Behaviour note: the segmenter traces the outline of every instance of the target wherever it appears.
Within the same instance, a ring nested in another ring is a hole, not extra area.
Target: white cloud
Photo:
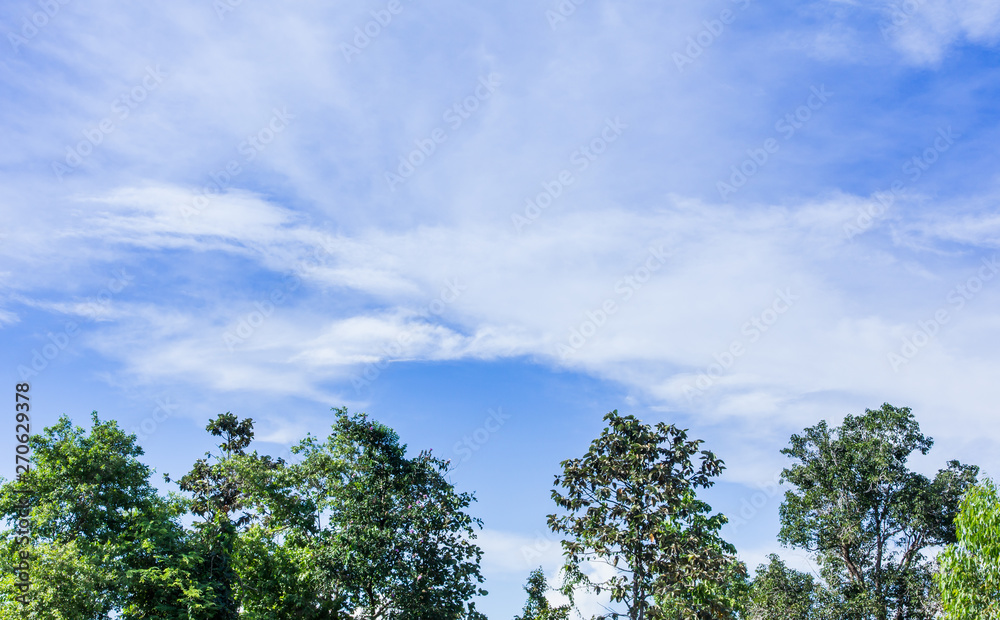
[[[220,196],[218,208],[241,222],[228,228],[224,218],[189,222],[171,215],[186,193],[166,186],[115,192],[100,211],[60,233],[65,242],[85,244],[96,238],[114,239],[122,256],[137,250],[222,251],[258,265],[232,275],[237,283],[275,274],[300,273],[303,284],[293,291],[280,284],[285,301],[269,305],[269,289],[236,300],[209,295],[198,312],[164,300],[154,304],[117,300],[103,309],[86,342],[143,381],[188,381],[217,390],[304,396],[329,404],[357,391],[386,364],[400,361],[486,359],[527,356],[540,362],[619,381],[669,418],[679,411],[707,425],[725,425],[745,439],[759,436],[761,419],[770,419],[768,436],[713,448],[727,455],[727,480],[749,484],[769,478],[781,463],[762,449],[807,424],[885,402],[913,406],[929,433],[954,446],[969,426],[983,426],[982,435],[1000,441],[988,403],[998,394],[993,377],[1000,368],[990,353],[1000,336],[1000,325],[992,315],[1000,290],[990,281],[959,310],[948,299],[949,291],[979,272],[977,264],[951,252],[951,267],[924,267],[941,254],[901,258],[914,249],[905,239],[920,234],[920,248],[958,239],[972,247],[991,247],[990,215],[932,215],[908,222],[895,247],[876,228],[849,240],[843,229],[867,202],[845,194],[794,209],[713,205],[675,197],[656,211],[643,215],[616,210],[592,210],[578,214],[548,213],[528,232],[497,231],[491,220],[388,231],[370,229],[350,236],[317,231],[285,209],[254,195]],[[888,354],[903,355],[905,342],[942,308],[951,318],[895,370]],[[31,306],[80,315],[80,302],[28,302]],[[608,300],[616,305],[613,315],[601,318]]]
[[[114,363],[116,383],[193,385],[212,398],[270,397],[344,403],[353,379],[396,361],[521,358],[622,383],[635,405],[718,432],[728,481],[750,485],[770,479],[781,460],[772,447],[805,425],[885,402],[912,406],[944,456],[964,455],[997,469],[995,412],[1000,288],[991,280],[958,311],[946,298],[1000,241],[993,194],[958,200],[955,192],[979,192],[995,172],[988,72],[971,64],[969,80],[931,72],[914,83],[912,66],[933,67],[964,43],[993,47],[1000,32],[1000,7],[990,0],[863,3],[843,0],[790,12],[761,3],[725,3],[738,17],[719,34],[703,33],[721,5],[586,3],[554,30],[538,5],[441,2],[408,6],[358,57],[346,62],[340,45],[370,18],[369,8],[314,1],[285,6],[244,3],[220,20],[209,3],[179,0],[165,5],[68,4],[3,70],[16,97],[0,113],[10,147],[3,151],[0,324],[43,334],[30,309],[83,318],[78,344]],[[862,235],[849,240],[842,227],[857,220],[871,187],[887,188],[928,127],[947,116],[975,126],[932,172],[907,185],[890,211]],[[716,204],[716,183],[773,133],[774,122],[803,102],[811,81],[827,85],[836,96],[726,204]],[[444,121],[441,113],[470,95],[481,75],[500,74],[501,86],[394,192],[383,175]],[[575,179],[518,235],[510,218],[565,170]],[[943,307],[951,318],[896,372],[886,359]],[[509,533],[484,533],[494,571],[514,571],[523,540]],[[60,181],[51,170],[106,117],[116,126]],[[152,67],[161,66],[166,80],[123,118],[113,107]],[[597,137],[609,116],[628,125],[620,139],[582,168],[572,158]],[[244,145],[267,126],[276,108],[287,108],[290,124],[251,157]],[[916,7],[883,42],[873,31],[872,9],[891,18],[890,4]],[[123,267],[138,274],[135,285],[95,307],[110,270]],[[262,426],[262,438],[281,443],[301,433],[300,419],[275,419]],[[712,41],[681,72],[671,58],[698,37]],[[684,391],[706,373],[720,375],[691,403]],[[778,289],[799,298],[770,324]],[[667,259],[652,273],[645,264],[662,247]],[[548,551],[538,560],[554,571],[557,559]],[[745,351],[725,363],[734,341]],[[202,187],[222,185],[201,202]]]
[[[906,232],[918,237],[915,243],[927,244],[937,240],[957,242],[971,247],[994,248],[1000,248],[1000,215],[989,212],[946,217],[935,216],[926,221],[912,223]]]
[[[790,568],[813,575],[816,579],[820,579],[819,567],[808,553],[794,549],[782,548],[775,544],[771,546],[751,549],[739,549],[737,557],[745,563],[750,574],[752,576],[759,565],[769,563],[769,554],[776,554]]]
[[[989,46],[995,45],[1000,38],[1000,5],[990,0],[908,0],[904,2],[893,1],[887,4],[880,27],[885,34],[910,62],[920,65],[938,65],[950,47],[966,42]]]
[[[495,575],[522,575],[526,578],[530,571],[542,566],[549,585],[554,587],[561,583],[561,569],[563,560],[559,538],[547,531],[531,537],[509,532],[485,529],[478,534],[477,543],[484,552],[482,565],[484,572]],[[607,594],[598,595],[580,590],[575,595],[575,608],[585,619],[606,612],[610,603]],[[606,580],[615,574],[615,569],[602,562],[588,562],[583,565],[583,571],[599,582]],[[558,592],[548,592],[547,597],[553,605],[563,605],[570,601]]]
[[[17,314],[0,308],[0,329],[5,325],[12,325],[16,323],[20,320]]]
[[[95,298],[83,301],[67,302],[52,302],[29,298],[19,295],[14,295],[11,299],[26,306],[50,312],[83,318],[93,321],[110,321],[127,317],[124,312],[107,302],[103,302]]]
[[[870,232],[849,242],[842,228],[866,201],[845,195],[797,209],[729,207],[677,200],[646,216],[613,210],[550,215],[526,233],[498,232],[486,222],[334,236],[313,229],[286,210],[249,193],[219,196],[219,215],[190,221],[175,216],[183,191],[159,187],[116,191],[104,210],[61,233],[62,239],[111,239],[123,248],[220,250],[255,261],[262,273],[299,271],[313,292],[352,289],[375,304],[359,313],[339,304],[320,311],[300,306],[294,291],[261,324],[237,339],[238,356],[226,340],[254,311],[253,299],[195,315],[179,308],[113,306],[116,320],[135,312],[134,326],[102,335],[101,351],[123,359],[140,375],[198,374],[220,389],[259,389],[282,381],[258,381],[280,367],[282,376],[303,372],[286,389],[323,393],[314,382],[355,376],[360,366],[386,360],[488,359],[522,355],[616,379],[675,409],[693,410],[711,419],[777,417],[795,425],[804,418],[792,404],[811,394],[849,387],[854,393],[878,395],[888,385],[905,386],[910,400],[946,401],[974,416],[985,415],[976,378],[968,355],[998,334],[988,315],[989,301],[1000,293],[988,288],[961,310],[961,317],[895,371],[887,360],[922,321],[947,304],[947,290],[975,272],[935,273],[903,263]],[[936,237],[990,245],[983,218],[947,220],[938,214],[928,226]],[[902,305],[881,303],[884,290],[927,291]],[[52,310],[79,314],[79,304],[49,303]],[[937,378],[954,374],[955,384],[942,384]],[[979,339],[964,340],[968,329],[978,330]],[[553,236],[543,226],[557,227],[563,234]],[[614,312],[606,317],[605,303],[613,304]],[[742,354],[730,354],[735,342]]]
[[[526,536],[522,534],[489,529],[485,529],[478,533],[476,542],[484,552],[483,561],[484,569],[496,574],[507,573],[526,576],[531,570],[541,566],[549,573],[553,574],[562,564],[562,550],[559,542],[560,538],[547,531],[538,533],[534,536]]]

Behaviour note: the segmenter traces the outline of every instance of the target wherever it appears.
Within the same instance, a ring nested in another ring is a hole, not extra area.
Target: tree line
[[[30,439],[34,467],[14,481],[0,481],[0,513],[6,525],[0,538],[0,620],[109,620],[113,618],[179,620],[486,620],[474,601],[485,594],[476,535],[483,523],[469,513],[474,495],[456,490],[447,478],[451,464],[425,451],[410,457],[394,430],[362,414],[334,408],[336,419],[326,439],[309,435],[293,448],[294,464],[253,451],[253,421],[226,412],[205,427],[220,443],[175,481],[177,489],[163,496],[153,485],[136,438],[94,412],[89,432],[65,417]],[[1000,502],[995,484],[978,478],[978,467],[951,460],[932,479],[911,471],[906,462],[913,453],[926,454],[932,446],[909,409],[884,405],[832,427],[825,421],[790,437],[782,482],[789,485],[779,511],[781,544],[811,553],[820,574],[797,572],[774,554],[751,575],[720,531],[728,520],[697,496],[725,470],[724,462],[677,425],[651,424],[613,410],[603,418],[607,424],[582,457],[562,461],[551,492],[557,510],[547,518],[550,529],[562,538],[561,582],[550,588],[540,567],[526,578],[527,603],[515,620],[569,620],[583,591],[607,601],[599,618],[618,620],[896,620],[1000,618]],[[19,571],[30,557],[30,586],[26,595]],[[553,590],[567,596],[569,604],[551,604]]]

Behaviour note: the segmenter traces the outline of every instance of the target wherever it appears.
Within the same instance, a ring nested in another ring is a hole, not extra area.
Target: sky
[[[356,3],[183,0],[138,3],[10,0],[0,6],[0,366],[9,386],[30,380],[36,428],[67,414],[86,427],[93,409],[138,435],[148,465],[177,477],[213,445],[204,424],[226,410],[255,420],[258,451],[279,456],[308,433],[326,435],[336,406],[364,412],[396,429],[413,453],[426,448],[455,462],[455,487],[476,494],[487,596],[476,603],[493,620],[519,613],[529,570],[541,565],[554,579],[561,551],[544,524],[560,461],[583,455],[609,410],[679,425],[725,461],[727,470],[704,497],[733,521],[722,531],[752,568],[772,552],[809,571],[810,558],[776,543],[782,455],[791,433],[886,403],[910,407],[936,447],[910,465],[929,475],[955,457],[995,475],[1000,468],[999,381],[1000,113],[1000,4],[987,0],[613,2],[590,0],[481,2],[374,0]],[[5,455],[14,453],[13,432],[0,439]],[[0,475],[12,477],[13,459],[3,459]]]

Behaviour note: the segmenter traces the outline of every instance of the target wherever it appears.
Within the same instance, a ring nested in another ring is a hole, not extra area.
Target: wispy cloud
[[[923,412],[928,432],[989,462],[999,435],[989,403],[997,399],[998,283],[984,280],[973,296],[960,293],[998,248],[995,54],[1000,28],[1000,8],[985,0],[829,1],[788,8],[744,0],[700,4],[608,3],[476,6],[451,0],[409,5],[375,32],[370,7],[299,1],[294,7],[242,2],[220,16],[210,3],[181,0],[168,5],[67,3],[30,37],[20,31],[40,5],[25,1],[0,6],[0,20],[23,38],[0,62],[5,92],[0,120],[9,144],[0,154],[0,331],[28,352],[43,346],[55,318],[76,321],[71,357],[102,361],[108,385],[185,386],[199,396],[355,402],[391,364],[516,360],[554,371],[576,371],[623,386],[633,406],[716,430],[730,466],[727,481],[751,485],[779,466],[771,448],[805,423],[888,401]],[[262,435],[280,444],[308,426],[308,419],[271,420]],[[507,571],[500,551],[523,532],[486,537],[497,558],[490,570]],[[401,183],[387,183],[386,171],[400,172],[401,157],[420,161]],[[754,173],[735,192],[719,191],[744,165]],[[135,279],[111,289],[118,270]],[[942,131],[959,138],[937,148]],[[956,290],[964,302],[959,312],[949,298]]]
[[[0,310],[0,327],[3,327],[5,325],[12,325],[16,323],[20,320],[17,314],[1,309]]]
[[[625,382],[670,407],[750,420],[776,413],[804,395],[850,386],[859,393],[875,393],[894,378],[885,356],[897,349],[901,336],[947,294],[948,277],[913,269],[915,262],[879,234],[860,244],[843,236],[843,226],[867,200],[844,195],[796,208],[736,208],[674,199],[653,215],[616,211],[553,215],[547,224],[566,232],[552,237],[543,227],[514,236],[480,224],[427,227],[392,233],[374,230],[347,239],[316,232],[293,213],[252,194],[219,195],[218,211],[240,222],[230,227],[223,216],[188,221],[174,215],[185,193],[169,188],[118,191],[78,228],[61,232],[65,240],[99,238],[118,244],[124,253],[141,250],[223,251],[251,261],[255,268],[232,276],[250,282],[267,274],[300,276],[302,288],[280,283],[238,304],[220,298],[206,313],[131,304],[116,304],[113,316],[121,323],[101,333],[99,348],[141,376],[195,376],[217,389],[274,389],[328,396],[324,385],[357,375],[359,367],[376,362],[477,359],[527,356]],[[928,391],[927,377],[954,367],[961,335],[974,324],[992,332],[987,293],[908,370],[914,381],[912,398]],[[937,238],[985,244],[983,219],[946,221],[936,214],[924,227]],[[571,356],[561,355],[559,347],[610,298],[622,306]],[[327,291],[352,290],[370,300],[361,314],[342,303],[320,309],[312,304]],[[662,270],[635,280],[646,246],[670,251]],[[982,408],[965,395],[976,373],[969,373],[948,393],[975,412]],[[878,305],[884,291],[906,289],[910,305]],[[33,302],[33,306],[78,315],[86,305]],[[435,312],[429,311],[439,296],[452,300]],[[260,378],[296,376],[294,381]],[[311,269],[300,270],[310,256]]]
[[[883,4],[883,17],[878,25],[885,38],[891,41],[910,62],[920,65],[938,65],[952,46],[967,43],[994,46],[1000,39],[1000,6],[988,0],[976,0],[969,2],[959,2],[951,0],[893,0]]]

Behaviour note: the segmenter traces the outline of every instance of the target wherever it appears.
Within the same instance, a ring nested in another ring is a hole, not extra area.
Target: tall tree
[[[956,520],[957,541],[939,555],[940,572],[936,576],[941,592],[943,608],[949,620],[1000,620],[1000,494],[995,483],[988,479],[981,484],[971,489],[962,501],[959,515]]]
[[[934,596],[930,563],[922,556],[924,548],[955,542],[955,521],[961,496],[976,479],[978,468],[952,461],[931,480],[908,469],[907,460],[914,451],[926,455],[934,441],[920,433],[919,426],[909,408],[897,408],[885,403],[879,410],[866,410],[863,416],[847,415],[841,427],[830,428],[825,421],[791,437],[790,446],[781,452],[797,462],[783,471],[782,478],[796,488],[788,491],[780,508],[780,542],[816,553],[824,580],[845,599],[844,619],[907,620],[929,617],[928,600]]]
[[[479,566],[482,552],[473,542],[482,522],[464,512],[475,498],[467,493],[457,493],[445,477],[449,464],[425,451],[409,459],[395,431],[361,414],[349,415],[347,409],[334,409],[338,418],[325,442],[309,436],[293,450],[305,457],[299,468],[303,485],[326,524],[310,544],[317,573],[327,600],[336,601],[345,615],[364,620],[486,620],[470,599],[487,593],[477,585],[483,582]]]
[[[281,484],[284,461],[246,451],[254,437],[252,418],[242,420],[228,411],[209,421],[206,430],[214,436],[222,438],[218,454],[206,453],[205,458],[196,461],[191,471],[178,481],[180,489],[190,494],[189,507],[191,512],[202,520],[194,524],[203,558],[198,568],[202,579],[210,585],[211,597],[206,603],[213,620],[238,620],[241,605],[240,576],[236,570],[238,537],[252,525],[269,522],[271,515],[267,507],[274,496],[282,494]]]
[[[21,498],[28,498],[34,585],[30,604],[24,611],[27,618],[101,620],[116,613],[125,618],[188,618],[188,612],[198,610],[197,600],[204,592],[203,584],[176,573],[168,574],[163,559],[189,553],[179,521],[181,509],[177,501],[161,498],[149,482],[151,470],[137,459],[144,454],[134,435],[125,434],[114,421],[102,421],[94,411],[89,432],[62,415],[57,424],[29,438],[33,456],[32,469],[0,489],[0,514],[12,526],[19,515]],[[15,545],[11,530],[4,531],[3,564],[11,566],[21,545]],[[13,612],[12,597],[2,604],[3,613]],[[0,585],[6,596],[9,581]]]
[[[550,590],[542,568],[540,567],[532,571],[524,588],[528,595],[528,599],[520,616],[515,616],[514,620],[568,620],[570,609],[569,605],[551,606],[545,595]]]
[[[722,514],[711,515],[711,506],[696,498],[696,489],[710,487],[723,469],[723,462],[709,451],[700,450],[701,440],[688,440],[686,431],[659,422],[654,428],[631,416],[620,416],[616,410],[604,416],[607,426],[582,458],[562,461],[563,475],[555,477],[552,499],[569,514],[548,516],[549,528],[570,537],[562,542],[565,559],[565,592],[570,595],[579,586],[596,593],[608,592],[612,602],[624,605],[624,611],[609,610],[602,618],[625,616],[632,620],[656,620],[662,618],[729,618],[733,613],[724,592],[734,573],[746,570],[734,558],[735,549],[717,535],[727,520]],[[614,571],[610,578],[600,579],[584,572],[586,563],[604,563]]]

